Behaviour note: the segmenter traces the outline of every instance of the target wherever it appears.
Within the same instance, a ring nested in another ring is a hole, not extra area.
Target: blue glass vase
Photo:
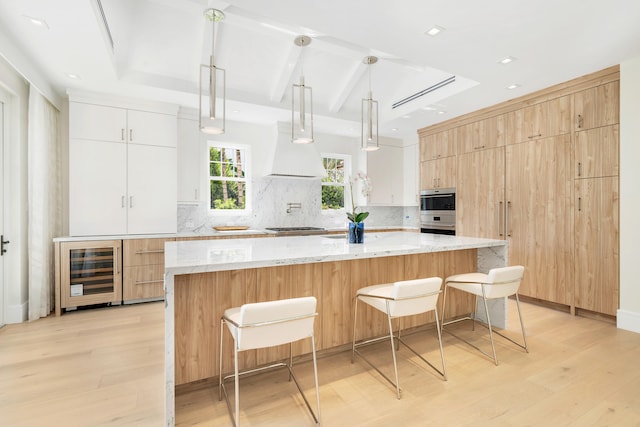
[[[364,239],[364,223],[362,222],[359,223],[349,222],[349,226],[348,233],[349,243],[363,243]]]

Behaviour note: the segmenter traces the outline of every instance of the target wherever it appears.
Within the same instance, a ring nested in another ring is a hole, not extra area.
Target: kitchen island
[[[166,425],[173,426],[175,421],[175,387],[179,385],[219,375],[218,358],[220,332],[219,319],[225,309],[252,302],[313,295],[317,298],[319,315],[315,322],[316,348],[320,351],[345,348],[350,344],[353,315],[352,298],[358,288],[375,284],[433,276],[445,277],[452,274],[479,271],[506,265],[507,242],[499,240],[405,232],[367,233],[363,244],[349,244],[343,236],[311,236],[270,239],[251,238],[243,239],[169,242],[165,243],[165,369]],[[288,356],[288,347],[270,348],[243,352],[239,358],[241,368],[261,365]],[[452,292],[447,317],[469,313],[473,301],[469,296]],[[385,334],[385,318],[370,310],[364,310],[370,336]],[[491,309],[492,319],[497,326],[506,326],[506,313],[504,301],[497,301]],[[433,312],[412,317],[403,323],[405,329],[434,322]],[[294,354],[305,354],[311,352],[310,343],[294,344]],[[228,368],[233,364],[225,359],[224,366]],[[231,338],[225,335],[228,344],[231,349]]]

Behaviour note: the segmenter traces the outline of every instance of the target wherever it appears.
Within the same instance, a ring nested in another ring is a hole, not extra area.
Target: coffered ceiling
[[[565,0],[561,1],[475,0],[442,1],[432,0],[400,0],[393,2],[378,0],[239,0],[227,2],[207,0],[1,0],[0,5],[0,53],[11,63],[13,59],[7,41],[44,74],[60,94],[69,89],[79,89],[174,103],[197,108],[199,63],[206,63],[211,49],[211,25],[203,18],[203,10],[211,6],[224,11],[226,18],[216,28],[216,65],[227,70],[227,120],[267,123],[290,120],[291,86],[303,72],[307,85],[312,86],[316,129],[327,132],[358,136],[361,99],[368,93],[369,71],[362,59],[371,54],[380,60],[370,67],[372,96],[380,102],[380,133],[385,136],[412,139],[419,128],[583,75],[640,55],[640,3],[636,0]],[[312,44],[302,49],[292,43],[296,36],[302,34],[312,36]],[[393,109],[393,104],[418,93],[415,99]],[[436,25],[443,30],[435,37],[425,32]],[[514,60],[508,64],[498,62],[508,56]],[[36,26],[33,19],[45,22]]]

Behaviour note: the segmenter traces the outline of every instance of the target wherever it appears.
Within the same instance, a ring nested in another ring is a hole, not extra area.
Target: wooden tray
[[[217,231],[239,231],[246,230],[250,227],[248,226],[214,226],[213,228]]]

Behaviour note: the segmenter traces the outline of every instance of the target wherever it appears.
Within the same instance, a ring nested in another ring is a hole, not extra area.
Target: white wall
[[[640,169],[637,164],[640,159],[640,94],[640,57],[623,62],[620,67],[621,76],[620,113],[620,264],[620,308],[617,314],[617,324],[619,328],[640,332],[640,265],[639,260],[640,250]]]
[[[4,195],[5,223],[2,228],[5,238],[11,242],[4,257],[5,279],[5,323],[18,323],[24,321],[27,317],[28,286],[27,241],[27,133],[28,99],[29,84],[2,58],[0,58],[0,85],[12,95],[9,123],[9,141],[5,141],[5,164],[8,170],[2,170],[6,178]]]

